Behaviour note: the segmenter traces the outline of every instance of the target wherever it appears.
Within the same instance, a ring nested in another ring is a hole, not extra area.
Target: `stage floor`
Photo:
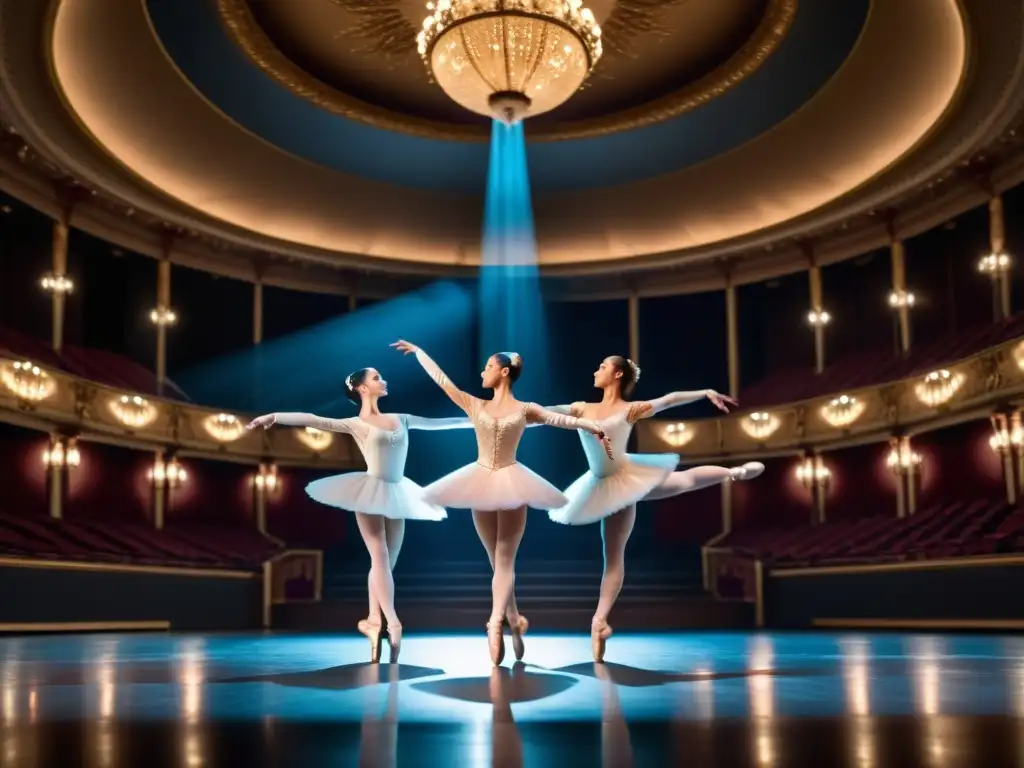
[[[479,766],[679,766],[932,766],[936,768],[1024,766],[1024,637],[832,634],[621,634],[610,640],[606,666],[592,664],[587,636],[528,634],[526,664],[491,669],[483,629],[478,635],[408,635],[399,666],[365,664],[367,646],[360,636],[266,635],[118,635],[11,637],[0,639],[3,732],[0,766],[189,766],[402,766],[456,768]]]

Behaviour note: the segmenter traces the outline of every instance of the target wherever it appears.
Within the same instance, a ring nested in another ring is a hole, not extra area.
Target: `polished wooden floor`
[[[915,766],[989,768],[1024,765],[1024,637],[807,634],[709,634],[616,635],[610,642],[607,665],[592,664],[587,636],[529,634],[526,663],[491,669],[482,632],[478,635],[408,635],[399,666],[365,664],[366,649],[360,636],[268,635],[121,635],[10,637],[0,639],[0,688],[2,692],[2,766],[199,767],[204,766],[437,766],[442,768],[580,766],[814,766]]]

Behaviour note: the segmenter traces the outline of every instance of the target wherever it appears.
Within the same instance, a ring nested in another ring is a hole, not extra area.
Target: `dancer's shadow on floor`
[[[471,678],[458,678],[414,683],[411,687],[426,693],[472,703],[491,703],[497,698],[507,704],[537,701],[566,691],[579,683],[575,678],[562,674],[546,673],[538,674],[529,672],[527,666],[521,662],[516,662],[510,670],[504,667],[496,667],[494,676]]]
[[[568,674],[599,679],[624,687],[649,687],[682,682],[697,682],[707,680],[723,680],[745,678],[760,676],[781,677],[807,677],[822,674],[822,671],[803,669],[744,670],[733,672],[701,673],[676,673],[638,668],[626,665],[611,663],[597,664],[593,662],[586,662],[551,670],[551,672]],[[600,670],[599,675],[594,670]]]
[[[374,664],[368,662],[332,667],[319,670],[220,679],[213,682],[222,683],[241,683],[264,682],[289,687],[312,688],[340,691],[443,675],[445,670],[402,664]]]

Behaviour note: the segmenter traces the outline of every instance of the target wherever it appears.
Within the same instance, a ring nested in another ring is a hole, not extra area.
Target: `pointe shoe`
[[[591,641],[592,651],[595,662],[603,663],[606,649],[607,639],[613,634],[613,630],[606,620],[600,619],[593,619],[591,629]]]
[[[503,634],[503,624],[501,619],[488,621],[486,625],[489,649],[491,660],[496,667],[501,664],[504,658],[505,648]]]
[[[765,469],[764,463],[758,462],[748,462],[738,467],[734,467],[730,469],[730,478],[735,481],[746,481],[755,478],[763,473]]]
[[[517,661],[521,661],[525,654],[525,644],[523,638],[529,627],[529,623],[525,616],[520,614],[516,622],[509,621],[512,637],[513,650]]]
[[[389,663],[393,664],[397,664],[401,648],[402,632],[402,624],[396,624],[394,625],[389,625],[387,630],[389,641]]]
[[[371,663],[379,663],[382,647],[382,628],[381,624],[375,624],[366,619],[358,621],[357,630],[369,640],[370,646]]]

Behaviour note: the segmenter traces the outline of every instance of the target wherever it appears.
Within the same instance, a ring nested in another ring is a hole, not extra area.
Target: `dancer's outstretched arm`
[[[681,391],[673,392],[651,400],[633,402],[630,407],[629,420],[632,422],[653,416],[667,409],[691,403],[706,398],[714,405],[724,412],[728,413],[730,408],[738,405],[737,401],[730,397],[719,393],[712,389],[706,389],[697,391]]]
[[[613,456],[609,440],[602,429],[593,420],[560,414],[532,403],[528,403],[525,412],[526,418],[529,423],[546,425],[564,429],[586,431],[601,440],[609,457]]]
[[[570,404],[547,406],[543,406],[543,409],[564,416],[574,416],[582,412],[582,403],[574,403]],[[529,428],[547,425],[541,422],[528,422],[527,427]]]
[[[446,375],[434,361],[421,349],[409,342],[402,340],[389,345],[406,354],[415,354],[417,360],[427,373],[444,392],[448,395],[451,400],[471,417],[479,400],[458,388]]]
[[[433,418],[421,417],[413,415],[405,414],[400,417],[405,421],[407,429],[416,429],[428,431],[435,431],[466,428],[473,428],[473,423],[469,418],[465,417]]]
[[[311,427],[323,431],[335,432],[353,434],[353,422],[357,422],[358,418],[335,419],[323,417],[308,413],[290,412],[276,412],[255,418],[247,425],[247,429],[253,429],[260,427],[267,429],[274,425]]]

